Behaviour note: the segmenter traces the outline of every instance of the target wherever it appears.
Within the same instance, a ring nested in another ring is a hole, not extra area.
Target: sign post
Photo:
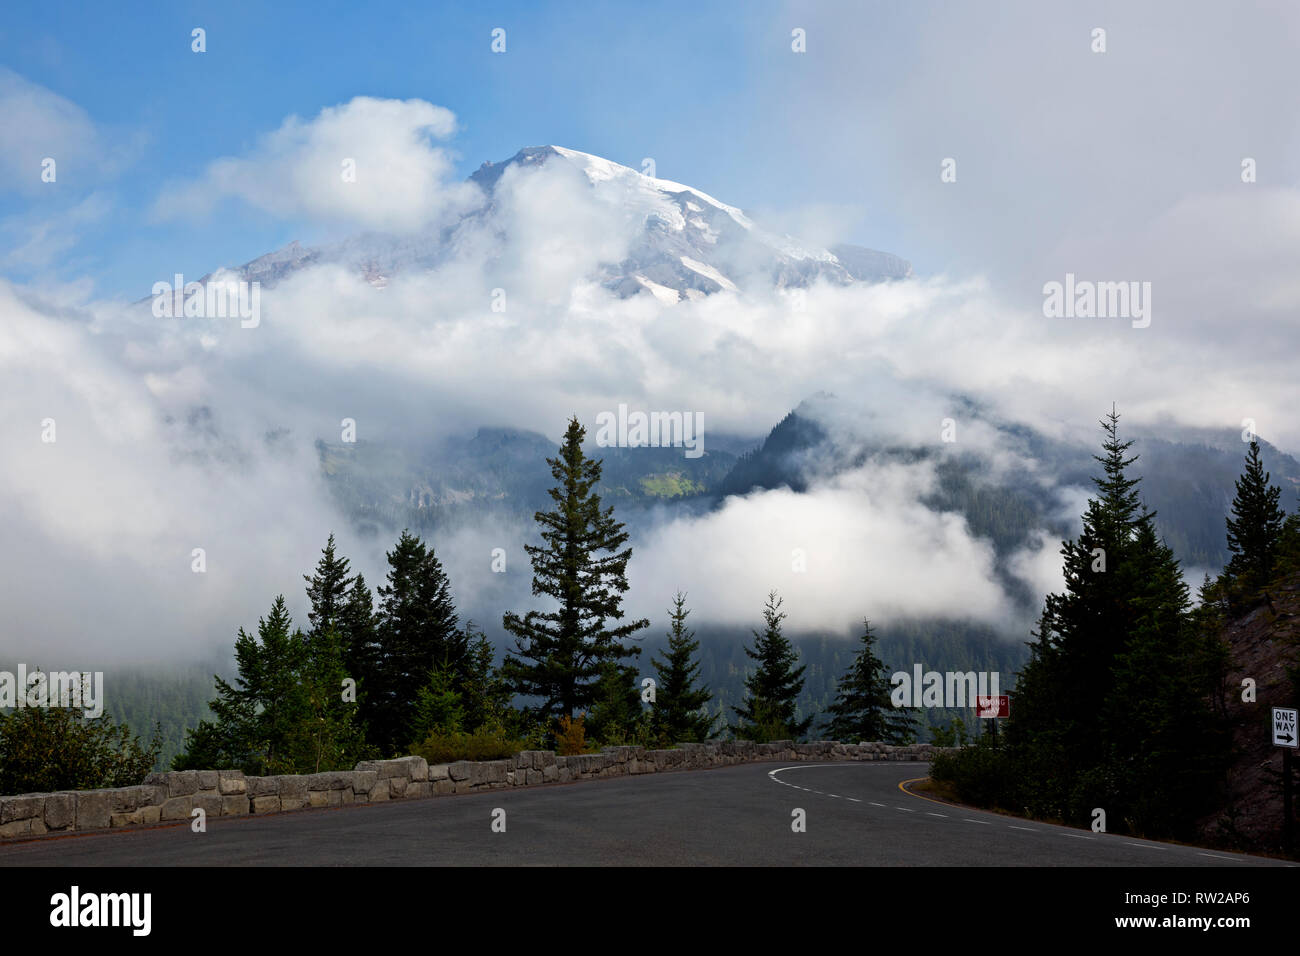
[[[997,719],[1009,717],[1009,695],[984,695],[976,697],[975,703],[977,719],[989,719],[990,733],[996,744],[997,730]]]
[[[1273,707],[1272,712],[1271,732],[1273,745],[1283,748],[1282,756],[1284,835],[1284,844],[1288,854],[1294,853],[1291,751],[1300,747],[1300,727],[1298,727],[1298,712],[1296,708],[1287,708]]]

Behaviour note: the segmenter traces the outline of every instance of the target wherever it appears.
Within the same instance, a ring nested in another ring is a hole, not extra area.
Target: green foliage
[[[670,472],[668,473],[650,475],[642,478],[640,484],[643,493],[648,496],[658,498],[670,498],[694,495],[702,493],[705,489],[702,485],[694,482],[688,477],[680,473]]]
[[[623,745],[633,742],[643,712],[636,668],[608,661],[602,666],[592,706],[586,714],[585,727],[588,738],[603,745]]]
[[[232,683],[215,677],[217,697],[209,703],[214,718],[202,721],[187,737],[187,749],[172,762],[173,769],[239,768],[250,774],[298,773],[350,768],[356,761],[371,754],[357,720],[357,706],[344,698],[344,674],[342,641],[333,627],[310,640],[299,630],[294,631],[283,596],[277,597],[268,616],[260,620],[256,637],[239,629],[235,651],[238,674]]]
[[[393,550],[387,556],[389,567],[386,585],[379,587],[380,606],[376,617],[374,642],[364,653],[368,699],[364,712],[370,742],[386,755],[396,755],[417,733],[417,702],[433,668],[444,667],[450,671],[453,683],[460,686],[469,672],[469,632],[458,628],[458,619],[451,597],[449,580],[433,550],[405,530]]]
[[[610,627],[606,622],[622,620],[622,596],[627,589],[626,568],[631,552],[623,525],[613,519],[613,507],[603,508],[594,489],[601,479],[601,461],[585,457],[581,444],[586,431],[574,417],[569,424],[559,456],[547,460],[557,485],[549,491],[555,510],[535,513],[544,545],[525,545],[533,566],[532,594],[546,596],[559,606],[553,611],[530,610],[522,617],[510,611],[503,616],[503,626],[517,641],[502,666],[503,675],[513,691],[541,699],[540,711],[554,718],[593,706],[607,667],[639,653],[641,649],[623,642],[650,623],[644,619]]]
[[[693,632],[685,627],[685,621],[690,612],[685,608],[685,595],[679,592],[675,595],[667,646],[663,659],[651,658],[658,675],[655,700],[651,715],[652,733],[659,743],[669,745],[681,742],[702,742],[714,736],[714,718],[705,709],[713,697],[707,686],[697,686],[701,667],[697,659],[700,645]]]
[[[124,722],[115,724],[107,713],[92,719],[76,708],[48,707],[24,707],[0,716],[0,794],[12,794],[137,786],[153,768],[161,742],[161,728],[157,730],[151,743],[143,744]]]
[[[425,758],[430,764],[454,762],[460,760],[492,760],[508,758],[531,747],[528,741],[514,737],[502,724],[482,726],[473,732],[454,730],[436,730],[429,733],[424,740],[412,747],[412,753]]]
[[[1233,554],[1224,570],[1225,577],[1239,579],[1242,588],[1249,591],[1269,584],[1276,566],[1277,552],[1285,517],[1279,506],[1281,489],[1269,484],[1269,474],[1263,470],[1257,442],[1251,441],[1247,455],[1244,473],[1236,481],[1236,494],[1231,507],[1232,517],[1226,518],[1228,550]]]
[[[460,640],[467,649],[458,670],[447,663],[431,668],[426,684],[418,690],[414,723],[416,743],[435,731],[446,733],[511,724],[519,725],[518,715],[513,715],[509,706],[510,694],[493,665],[493,650],[485,635],[474,629],[471,621],[464,627]]]
[[[996,808],[1018,813],[1024,812],[1023,797],[1020,791],[1021,772],[1013,752],[1004,747],[996,746],[989,735],[978,739],[973,746],[964,746],[953,752],[936,754],[931,761],[930,776],[937,781],[949,784],[961,800],[975,805]],[[955,746],[952,741],[941,746]]]
[[[931,741],[934,746],[948,748],[965,746],[971,739],[968,729],[964,721],[954,716],[946,727],[933,727]]]
[[[765,630],[761,633],[754,630],[755,648],[745,648],[748,657],[758,662],[758,669],[744,681],[748,695],[746,701],[734,709],[739,722],[731,728],[737,738],[765,742],[781,739],[798,739],[806,733],[814,718],[810,716],[801,720],[797,718],[797,697],[803,685],[804,666],[796,666],[798,653],[789,640],[781,632],[781,622],[787,615],[779,610],[782,602],[775,592],[770,592],[764,611]]]
[[[852,664],[839,683],[836,699],[827,710],[831,718],[824,731],[829,738],[848,742],[875,741],[898,745],[913,742],[915,718],[910,710],[893,706],[891,699],[891,686],[884,663],[875,655],[875,637],[868,621],[864,620],[864,629],[860,639],[862,646]]]
[[[1029,661],[1019,675],[1015,706],[1007,726],[1007,746],[1024,781],[1006,780],[1007,788],[1024,786],[1017,799],[1031,813],[1083,824],[1094,806],[1107,808],[1112,828],[1151,836],[1190,835],[1198,817],[1213,806],[1216,783],[1226,766],[1229,742],[1217,697],[1222,688],[1225,655],[1216,635],[1204,630],[1208,619],[1191,613],[1188,593],[1172,551],[1157,538],[1152,514],[1140,505],[1136,479],[1125,471],[1137,459],[1125,456],[1131,443],[1118,440],[1116,413],[1104,420],[1103,476],[1095,479],[1099,494],[1089,501],[1080,538],[1063,544],[1065,592],[1047,596]]]

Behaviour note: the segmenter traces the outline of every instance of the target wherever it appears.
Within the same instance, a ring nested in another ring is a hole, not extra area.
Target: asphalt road
[[[1281,866],[1279,861],[1076,830],[940,804],[899,789],[901,781],[925,775],[929,765],[909,762],[807,764],[757,763],[697,772],[678,772],[253,817],[209,819],[206,833],[192,833],[188,823],[0,843],[0,866],[193,865],[608,865],[1127,866]],[[792,832],[794,809],[806,811],[806,832]],[[492,831],[493,810],[505,810],[505,833]]]

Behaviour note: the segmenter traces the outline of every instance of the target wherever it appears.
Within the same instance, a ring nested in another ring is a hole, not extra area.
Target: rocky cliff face
[[[1208,840],[1238,848],[1267,852],[1281,851],[1282,799],[1277,788],[1282,764],[1282,751],[1270,743],[1269,722],[1273,706],[1296,706],[1298,692],[1285,671],[1300,661],[1300,575],[1295,575],[1270,592],[1267,601],[1226,625],[1224,635],[1233,658],[1227,684],[1227,708],[1233,731],[1234,761],[1229,774],[1229,790],[1224,810],[1202,821],[1201,831]],[[1243,680],[1255,681],[1255,702],[1242,701]],[[1293,776],[1300,779],[1300,750],[1292,753]],[[1300,791],[1295,802],[1300,807]]]

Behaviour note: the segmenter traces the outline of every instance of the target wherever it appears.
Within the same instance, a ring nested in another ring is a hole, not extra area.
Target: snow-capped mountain
[[[737,292],[754,287],[801,288],[821,279],[838,284],[881,281],[911,276],[911,264],[896,256],[856,246],[816,247],[764,230],[741,211],[691,187],[651,176],[600,157],[554,145],[525,148],[503,162],[483,164],[469,179],[480,191],[470,209],[450,225],[411,237],[369,232],[332,245],[309,247],[295,242],[233,270],[243,279],[269,287],[303,267],[317,263],[341,263],[359,271],[379,288],[403,272],[435,268],[471,245],[481,249],[484,234],[503,244],[512,239],[500,220],[499,189],[506,171],[561,163],[581,173],[598,199],[613,206],[636,224],[635,237],[625,259],[603,263],[594,278],[621,297],[647,293],[670,303],[724,291]],[[564,230],[563,219],[554,228]]]

